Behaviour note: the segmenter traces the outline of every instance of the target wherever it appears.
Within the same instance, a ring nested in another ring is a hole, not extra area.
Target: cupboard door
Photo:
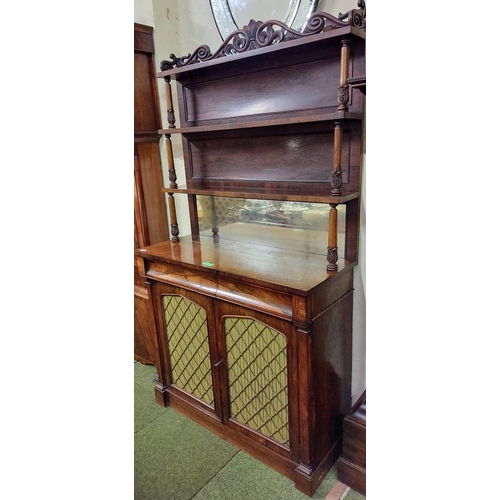
[[[187,291],[164,286],[172,290],[167,293],[161,293],[160,298],[167,355],[167,387],[177,395],[186,399],[194,398],[194,402],[200,406],[215,412],[216,408],[216,391],[214,387],[212,371],[210,329],[210,319],[207,311],[211,310],[212,300],[206,297],[192,294]]]
[[[288,447],[289,443],[288,395],[286,339],[281,333],[252,318],[225,317],[224,323],[227,359],[230,417],[235,421],[246,426],[283,445]]]
[[[226,354],[224,379],[221,384],[226,394],[228,418],[228,425],[284,455],[289,455],[292,447],[292,430],[294,426],[294,413],[292,408],[294,376],[292,367],[295,349],[292,341],[290,325],[286,322],[237,306],[221,303],[221,328]]]

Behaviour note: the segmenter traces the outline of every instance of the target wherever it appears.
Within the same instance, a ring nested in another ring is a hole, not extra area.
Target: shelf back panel
[[[235,123],[248,120],[263,121],[273,116],[289,113],[296,116],[313,114],[335,110],[339,104],[338,99],[338,90],[340,74],[340,39],[331,39],[300,46],[284,45],[279,52],[241,60],[236,56],[227,56],[221,65],[213,67],[208,63],[196,65],[192,72],[183,68],[187,72],[177,76],[177,91],[179,98],[180,123],[182,127],[198,126],[217,123]],[[353,38],[350,44],[349,74],[352,78],[364,75],[364,40]],[[363,100],[359,92],[349,89],[349,110],[354,113],[362,112]]]
[[[329,125],[325,131],[317,130],[312,133],[286,133],[286,128],[271,135],[260,135],[238,136],[217,134],[189,139],[183,138],[187,162],[186,176],[188,188],[202,187],[216,189],[221,187],[230,188],[258,187],[260,185],[271,184],[278,189],[294,189],[298,186],[304,186],[304,192],[314,193],[318,185],[329,187],[332,178],[333,164],[333,135]],[[359,164],[361,149],[361,131],[358,123],[354,122],[344,126],[341,168],[342,166],[343,192],[355,192],[359,190]]]
[[[331,59],[312,62],[301,66],[285,67],[242,75],[230,78],[183,87],[186,113],[184,126],[199,124],[208,120],[228,119],[241,117],[247,120],[251,117],[258,119],[260,114],[267,117],[272,113],[299,111],[310,113],[310,109],[332,108],[337,105],[336,92],[332,92],[333,83],[339,81],[339,56]]]
[[[333,147],[332,133],[321,134],[236,138],[229,138],[194,141],[190,142],[190,152],[192,160],[192,177],[202,179],[229,179],[275,181],[327,181],[331,178]]]

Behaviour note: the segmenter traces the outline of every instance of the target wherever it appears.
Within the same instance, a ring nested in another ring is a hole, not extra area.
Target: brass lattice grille
[[[206,311],[196,304],[183,297],[175,295],[162,295],[163,304],[170,359],[173,384],[198,398],[214,408],[214,396],[213,392],[209,351]]]
[[[278,332],[255,320],[248,318],[233,318],[227,317],[225,321],[227,356],[229,379],[230,405],[231,418],[272,439],[279,443],[289,447],[288,409],[287,372],[286,338]]]

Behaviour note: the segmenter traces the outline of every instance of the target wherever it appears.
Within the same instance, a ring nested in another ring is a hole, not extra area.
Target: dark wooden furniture
[[[189,56],[162,61],[159,77],[165,79],[169,126],[159,132],[165,134],[169,175],[167,188],[171,218],[172,239],[136,250],[140,274],[150,281],[158,325],[159,362],[156,395],[159,404],[172,406],[293,480],[299,490],[311,496],[340,454],[343,419],[351,410],[351,376],[353,277],[358,245],[361,136],[364,95],[347,80],[365,75],[365,35],[364,2],[360,1],[357,9],[339,19],[325,13],[315,13],[302,34],[275,21],[253,22],[229,38],[215,54],[204,45]],[[200,228],[201,199],[216,202],[229,198],[258,201],[312,203],[325,203],[328,215],[323,232],[289,224],[258,223],[244,219],[223,224],[214,217],[212,229]],[[178,193],[188,194],[192,235],[179,238],[174,197]],[[170,140],[173,134],[182,134],[187,185],[178,187]],[[176,123],[170,87],[172,77],[177,83],[180,127]],[[339,232],[337,205],[345,205],[345,223]]]
[[[135,23],[134,28],[134,245],[135,249],[169,239],[166,211],[165,196],[162,192],[163,182],[159,144],[160,135],[158,131],[160,120],[156,76],[154,66],[153,28]],[[153,307],[151,301],[149,284],[138,272],[137,259],[134,254],[134,358],[144,363],[157,365],[158,347]]]
[[[339,480],[351,488],[366,496],[366,394],[363,394],[359,401],[355,404],[350,414],[345,417],[343,427],[343,440],[342,453],[336,464],[338,473]]]

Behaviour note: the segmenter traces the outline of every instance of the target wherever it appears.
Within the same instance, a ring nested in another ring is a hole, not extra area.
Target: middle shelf
[[[252,115],[222,120],[208,120],[187,122],[185,126],[161,129],[157,132],[160,134],[181,134],[185,135],[198,134],[208,134],[211,132],[230,132],[236,130],[246,130],[247,135],[250,129],[256,129],[274,127],[279,127],[283,128],[296,126],[298,128],[310,127],[322,123],[328,122],[353,120],[354,121],[362,121],[362,113],[342,112],[333,109],[325,113],[325,108],[319,108],[316,113],[312,113],[304,114],[300,112],[289,113]]]
[[[316,203],[328,203],[341,204],[346,203],[359,197],[359,191],[351,193],[345,193],[340,196],[334,196],[330,195],[331,187],[325,183],[319,190],[316,187],[316,193],[309,189],[304,189],[304,185],[285,188],[267,185],[237,187],[239,186],[228,186],[212,187],[201,181],[198,183],[192,183],[192,187],[180,186],[177,188],[163,188],[163,192],[196,195],[213,196],[235,198],[251,198],[261,200],[267,200]]]
[[[343,203],[357,197],[359,189],[361,142],[361,122],[354,120],[344,121],[341,126],[331,120],[315,120],[285,125],[263,127],[226,129],[222,131],[210,131],[182,134],[186,186],[180,190],[175,181],[163,190],[168,193],[183,192],[190,194],[209,194],[234,197],[248,196],[263,199],[333,203]],[[341,170],[341,188],[334,192],[335,198],[331,197],[332,189],[332,173]],[[166,135],[167,149],[171,150],[170,136]],[[172,157],[169,170],[175,170]],[[339,144],[334,147],[335,140]]]

